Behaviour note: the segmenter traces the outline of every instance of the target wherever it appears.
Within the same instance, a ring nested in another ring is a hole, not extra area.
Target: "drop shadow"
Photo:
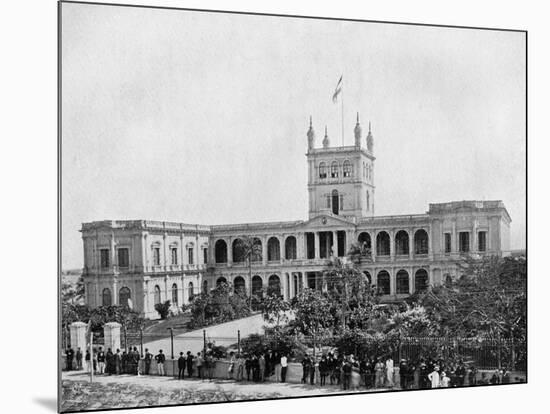
[[[58,411],[57,400],[56,398],[46,397],[36,397],[32,400],[37,404],[40,405],[53,412],[57,412]]]

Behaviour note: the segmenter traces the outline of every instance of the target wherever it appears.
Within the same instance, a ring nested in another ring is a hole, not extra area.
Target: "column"
[[[142,234],[142,262],[144,271],[148,271],[148,256],[147,251],[148,253],[147,240],[147,233]]]
[[[409,274],[409,294],[413,294],[414,292],[414,277],[413,268],[411,267],[410,267],[407,269]]]
[[[117,263],[116,260],[116,248],[114,232],[111,232],[110,251],[111,249],[110,268],[114,270]]]
[[[320,241],[319,232],[314,232],[315,242],[315,253],[314,257],[315,259],[319,259],[320,257]]]
[[[333,243],[332,242],[333,255],[336,257],[338,257],[338,244],[337,231],[332,231]]]
[[[180,235],[180,247],[179,245],[180,253],[180,260],[179,264],[180,269],[184,270],[184,257],[185,253],[184,242],[184,236],[182,232]]]
[[[346,254],[351,248],[352,240],[356,239],[354,237],[353,231],[350,230],[346,232],[346,236],[345,245],[346,246],[345,250]]]
[[[144,291],[143,292],[144,302],[143,311],[146,316],[149,312],[149,284],[148,280],[146,280],[143,286]]]
[[[414,233],[415,232],[411,231],[409,233],[408,231],[409,237],[409,259],[412,260],[414,255],[414,250],[413,252],[414,244]]]
[[[295,235],[296,239],[296,249],[297,259],[303,259],[304,257],[304,233],[299,233]]]
[[[394,261],[395,259],[395,230],[392,229],[389,233],[390,241],[390,257],[391,261]]]
[[[286,300],[290,299],[289,298],[289,280],[290,278],[289,273],[284,273],[283,279],[283,298]]]
[[[168,265],[167,248],[166,246],[167,242],[167,235],[166,231],[163,235],[163,270],[167,270],[168,269]]]
[[[118,291],[119,291],[117,278],[115,278],[114,277],[113,284],[112,303],[115,305],[119,305],[119,295]]]
[[[262,239],[262,260],[263,266],[266,266],[267,264],[267,255],[268,257],[267,250],[268,252],[267,245],[268,236],[263,236]]]
[[[391,295],[395,295],[396,293],[396,282],[395,278],[396,278],[395,270],[396,269],[392,268],[389,270],[390,276],[390,293]]]
[[[452,226],[451,245],[451,252],[453,253],[457,253],[459,249],[458,248],[458,235],[456,231],[456,220],[453,220],[452,222]]]
[[[77,321],[79,322],[74,322],[70,324],[70,342],[71,346],[75,351],[79,348],[83,351],[83,355],[86,348],[87,341],[86,336],[87,324],[83,322]]]
[[[376,260],[376,245],[377,233],[376,231],[372,231],[374,232],[370,233],[371,237],[371,254],[372,262],[374,263]],[[373,275],[373,279],[374,281],[374,277]]]
[[[104,349],[112,348],[111,349],[114,353],[116,350],[121,348],[120,337],[121,324],[114,322],[109,322],[104,325]]]
[[[477,220],[475,219],[473,220],[472,237],[472,242],[471,251],[478,251],[478,243],[477,224]]]
[[[227,262],[228,266],[231,266],[233,263],[233,253],[232,244],[233,242],[232,237],[230,237],[226,240],[227,248]]]

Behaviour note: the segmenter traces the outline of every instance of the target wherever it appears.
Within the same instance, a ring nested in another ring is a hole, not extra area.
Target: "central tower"
[[[374,172],[373,139],[370,126],[366,140],[366,149],[361,146],[362,129],[359,122],[359,114],[357,114],[357,122],[354,129],[355,145],[351,146],[331,147],[326,126],[321,148],[315,148],[315,133],[313,129],[311,117],[308,133],[308,150],[307,154],[308,172],[309,219],[311,219],[320,215],[332,215],[354,220],[363,217],[369,217],[374,215]]]

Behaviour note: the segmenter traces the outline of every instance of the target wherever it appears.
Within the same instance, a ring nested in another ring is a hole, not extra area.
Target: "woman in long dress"
[[[385,367],[386,369],[386,381],[387,385],[390,389],[394,387],[394,364],[393,359],[389,356],[386,361]]]
[[[359,389],[361,377],[359,364],[355,361],[352,365],[351,380],[351,389],[353,390],[357,390]]]

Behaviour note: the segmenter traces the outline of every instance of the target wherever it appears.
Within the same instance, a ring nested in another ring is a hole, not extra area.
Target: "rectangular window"
[[[128,248],[119,248],[118,251],[118,266],[122,268],[125,268],[129,267],[129,252]]]
[[[153,263],[155,266],[159,266],[160,264],[160,249],[159,247],[155,247],[154,249],[153,247]]]
[[[451,234],[449,233],[445,233],[444,236],[444,252],[446,253],[450,253],[451,251]]]
[[[486,250],[486,231],[481,231],[479,232],[478,233],[478,251],[483,252],[487,251]]]
[[[189,248],[188,251],[188,261],[190,265],[194,264],[193,253],[194,248],[193,250],[193,248]]]
[[[108,249],[101,249],[100,252],[100,262],[101,268],[108,268],[110,264],[109,256],[110,252],[110,250]]]
[[[209,249],[205,248],[203,250],[203,263],[206,264],[208,263],[208,250]]]
[[[459,251],[462,252],[469,252],[470,250],[470,237],[469,232],[460,232],[459,235]]]
[[[178,255],[177,248],[171,248],[171,264],[173,265],[177,265],[178,263]]]

